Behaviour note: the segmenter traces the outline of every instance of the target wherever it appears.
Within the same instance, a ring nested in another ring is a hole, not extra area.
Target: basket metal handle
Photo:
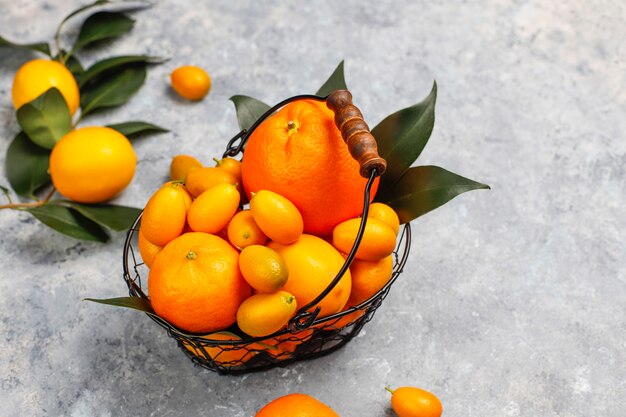
[[[369,178],[371,173],[375,169],[378,176],[382,175],[386,169],[386,162],[378,153],[377,143],[371,132],[360,111],[352,102],[352,96],[350,92],[346,90],[335,90],[327,97],[326,102],[327,107],[335,113],[335,124],[341,132],[343,138],[347,145],[351,155],[360,164],[360,175],[365,178]]]

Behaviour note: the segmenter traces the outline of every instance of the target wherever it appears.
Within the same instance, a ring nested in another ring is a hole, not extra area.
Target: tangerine
[[[334,227],[341,222],[359,215],[362,211],[364,190],[367,180],[359,175],[359,163],[353,159],[334,121],[334,113],[321,102],[306,100],[299,100],[290,103],[261,123],[250,135],[242,161],[243,184],[247,194],[264,190],[270,190],[286,198],[296,206],[302,215],[305,233],[323,236],[331,233]],[[380,180],[376,179],[371,192],[373,200]]]
[[[347,306],[355,306],[370,298],[386,285],[392,276],[393,264],[393,256],[391,255],[377,261],[367,261],[355,259],[350,266],[352,281],[352,290]]]
[[[235,323],[237,311],[241,303],[251,295],[251,289],[241,275],[238,265],[238,251],[221,238],[207,233],[191,232],[183,235],[171,241],[156,255],[148,277],[148,289],[151,303],[156,314],[183,330],[195,333],[209,333],[224,329]]]

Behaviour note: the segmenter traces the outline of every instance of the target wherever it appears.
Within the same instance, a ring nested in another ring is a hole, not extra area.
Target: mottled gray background
[[[171,0],[136,14],[137,28],[119,41],[82,57],[86,63],[111,54],[142,53],[171,57],[171,62],[152,68],[145,86],[126,106],[90,119],[85,124],[139,119],[161,123],[173,132],[136,142],[139,161],[136,179],[117,202],[141,207],[166,175],[171,156],[182,153],[195,154],[208,163],[237,129],[233,106],[227,99],[234,94],[249,94],[271,103],[294,94],[315,91],[344,57],[347,81],[370,124],[426,96],[435,78],[439,85],[436,127],[420,163],[436,164],[491,185],[493,191],[468,193],[414,223],[414,244],[408,266],[373,321],[346,348],[321,359],[248,376],[225,377],[194,367],[157,325],[141,314],[80,301],[84,297],[125,296],[121,264],[122,234],[107,245],[78,242],[54,233],[19,212],[0,212],[0,370],[3,416],[113,416],[124,415],[250,417],[269,400],[290,392],[304,392],[319,398],[347,417],[392,416],[384,386],[416,385],[433,391],[442,399],[445,416],[624,416],[626,408],[626,246],[624,242],[626,167],[626,9],[622,1],[456,1],[434,2],[287,1],[275,2],[236,1],[178,2]],[[83,1],[0,0],[0,34],[14,40],[36,41],[52,37],[57,21]],[[3,49],[0,53],[0,161],[3,165],[7,145],[18,129],[10,101],[11,76],[31,54]],[[200,64],[213,76],[213,89],[203,102],[192,104],[173,96],[166,80],[171,69],[183,64]],[[78,22],[69,25],[66,43],[76,31]]]

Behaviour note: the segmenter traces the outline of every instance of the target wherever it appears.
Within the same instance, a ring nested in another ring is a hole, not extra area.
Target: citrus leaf
[[[165,60],[160,58],[142,55],[138,55],[136,56],[121,56],[104,59],[92,65],[78,77],[78,83],[81,90],[84,85],[109,71],[114,69],[118,70],[122,67],[131,64],[139,63],[154,64],[165,62]]]
[[[120,72],[116,72],[100,79],[96,82],[92,83],[85,87],[81,95],[82,116],[86,115],[98,109],[118,106],[126,102],[139,90],[146,78],[146,71],[145,64],[138,64],[125,68]]]
[[[151,314],[155,315],[155,313],[151,306],[150,302],[145,299],[137,297],[119,297],[117,298],[103,299],[85,298],[84,300],[118,307],[122,307],[142,311]]]
[[[57,31],[60,31],[61,26],[71,18],[84,11],[94,7],[110,3],[112,1],[108,0],[98,0],[93,3],[83,6],[75,10],[65,17],[61,22],[59,26],[59,30]]]
[[[379,123],[371,132],[377,142],[379,155],[387,161],[387,169],[381,180],[380,188],[384,189],[394,184],[418,158],[428,141],[433,129],[435,114],[435,105],[437,93],[437,86],[434,82],[432,89],[429,95],[421,102],[392,114]]]
[[[0,36],[0,47],[9,47],[34,51],[41,52],[51,57],[51,52],[48,44],[43,42],[41,43],[23,44],[19,44],[11,42],[4,38]]]
[[[270,106],[252,97],[241,95],[235,95],[229,99],[234,103],[237,115],[239,125],[242,130],[246,130],[250,128],[265,112],[271,108]]]
[[[102,227],[82,215],[73,209],[59,205],[50,203],[31,208],[24,209],[44,224],[59,232],[74,238],[93,241],[104,242],[108,241],[109,237]]]
[[[25,133],[21,132],[14,138],[7,150],[5,166],[7,177],[11,186],[16,193],[23,195],[32,195],[34,191],[50,182],[50,177],[48,173],[50,151],[36,145],[29,140]]]
[[[130,31],[133,27],[135,21],[122,12],[108,12],[104,11],[95,13],[88,17],[84,22],[81,28],[77,39],[72,50],[78,50],[95,42],[120,36]]]
[[[326,82],[320,88],[315,94],[323,97],[328,95],[332,92],[336,90],[348,90],[345,80],[344,75],[344,61],[342,60]]]
[[[72,74],[77,80],[81,76],[84,71],[83,67],[79,60],[73,55],[68,56],[68,51],[62,50],[63,57],[67,57],[64,64]],[[60,55],[56,55],[53,59],[58,60],[60,59]]]
[[[34,100],[21,106],[17,111],[17,120],[23,130],[34,143],[42,147],[50,149],[55,145],[58,140],[71,130],[71,116],[66,102],[63,96],[57,88],[53,87],[45,92]]]
[[[490,189],[489,186],[458,175],[436,166],[419,166],[410,168],[386,193],[383,199],[377,195],[376,200],[385,203],[393,208],[399,216],[401,223],[407,223],[424,214],[441,206],[455,197],[465,192],[477,189]]]
[[[146,134],[151,133],[162,133],[169,132],[169,130],[153,124],[146,122],[136,121],[122,123],[109,125],[107,126],[121,133],[128,138],[132,138],[137,136]]]
[[[115,231],[125,231],[129,230],[136,219],[141,212],[141,209],[131,207],[106,204],[82,204],[64,200],[59,203],[74,209],[84,216],[102,226]]]

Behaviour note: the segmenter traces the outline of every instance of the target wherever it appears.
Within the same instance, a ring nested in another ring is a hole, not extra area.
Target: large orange
[[[308,395],[296,393],[298,394],[291,394],[275,399],[258,411],[255,417],[339,417],[339,415],[328,406],[316,399]]]
[[[352,158],[334,122],[334,113],[321,102],[306,100],[298,100],[287,105],[275,114],[266,119],[251,135],[247,143],[242,163],[243,184],[248,195],[263,189],[275,192],[286,198],[296,206],[304,218],[304,232],[321,236],[330,234],[334,226],[348,219],[355,217],[362,213],[363,197],[366,180],[360,176],[358,163]],[[372,190],[372,200],[378,187],[377,179]]]
[[[182,235],[168,243],[155,257],[148,278],[148,289],[152,306],[157,314],[181,329],[196,333],[208,333],[224,329],[235,323],[237,311],[241,303],[251,295],[251,289],[241,275],[238,265],[239,253],[229,243],[218,237],[207,233],[191,232]]]
[[[276,251],[281,255],[288,267],[289,275],[287,282],[282,289],[296,297],[298,308],[303,307],[315,299],[332,281],[340,270],[344,263],[344,258],[332,245],[320,238],[313,235],[303,234],[294,244],[284,245],[272,241],[267,246]],[[351,275],[348,269],[330,293],[317,304],[321,309],[319,317],[321,317],[340,312],[348,300],[351,290]]]

